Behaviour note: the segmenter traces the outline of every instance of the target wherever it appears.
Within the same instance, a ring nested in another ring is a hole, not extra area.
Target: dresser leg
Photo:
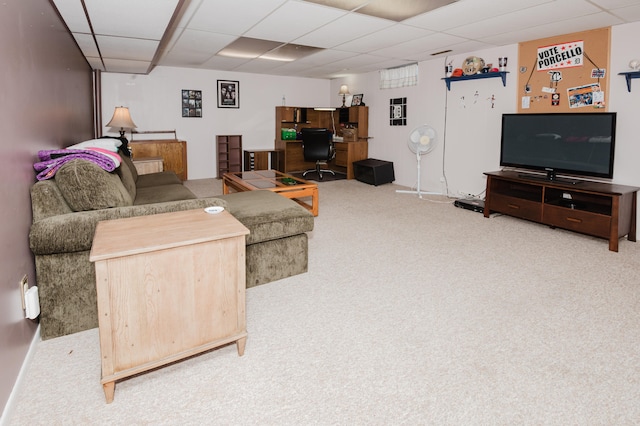
[[[115,388],[115,382],[109,382],[103,384],[103,388],[105,395],[106,401],[108,404],[112,402],[113,402],[114,398]]]
[[[244,338],[241,338],[236,341],[238,353],[239,356],[243,356],[245,348],[246,342],[247,337],[242,337]]]

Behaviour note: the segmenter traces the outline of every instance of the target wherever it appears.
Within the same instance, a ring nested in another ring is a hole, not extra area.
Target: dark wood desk
[[[368,141],[361,141],[351,142],[335,142],[334,145],[336,152],[336,156],[329,164],[329,169],[346,174],[347,179],[354,179],[353,162],[363,160],[368,158]],[[315,168],[315,163],[304,161],[302,141],[298,140],[276,140],[275,147],[276,150],[283,150],[281,155],[285,158],[281,163],[283,169],[278,169],[284,173],[297,172]]]

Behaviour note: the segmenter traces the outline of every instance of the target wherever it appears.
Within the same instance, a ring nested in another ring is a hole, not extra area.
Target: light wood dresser
[[[233,342],[237,344],[238,355],[243,356],[247,336],[245,314],[245,237],[250,231],[225,210],[212,215],[201,209],[120,219],[100,222],[97,227],[89,260],[95,262],[102,374],[101,380],[107,403],[113,402],[116,381]]]

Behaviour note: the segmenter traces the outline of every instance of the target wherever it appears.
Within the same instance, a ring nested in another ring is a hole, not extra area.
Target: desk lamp
[[[346,84],[342,84],[340,88],[339,94],[342,95],[342,103],[343,101],[341,108],[345,108],[346,106],[346,95],[350,95],[348,87]]]

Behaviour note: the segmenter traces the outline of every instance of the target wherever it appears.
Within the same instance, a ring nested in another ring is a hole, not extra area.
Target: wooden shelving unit
[[[242,171],[243,152],[242,147],[242,135],[216,135],[216,142],[217,164],[217,177],[221,179],[224,173],[233,172],[238,172]]]

